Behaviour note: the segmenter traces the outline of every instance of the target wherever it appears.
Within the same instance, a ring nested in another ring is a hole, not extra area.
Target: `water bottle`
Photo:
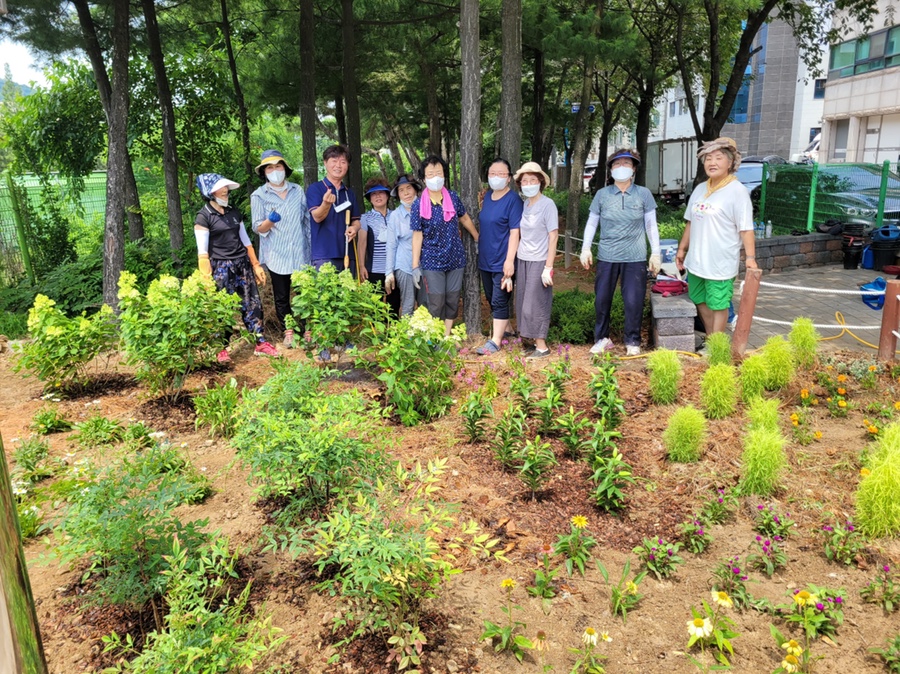
[[[773,228],[771,220],[766,221],[765,232],[765,238],[767,239],[772,237],[772,228]]]

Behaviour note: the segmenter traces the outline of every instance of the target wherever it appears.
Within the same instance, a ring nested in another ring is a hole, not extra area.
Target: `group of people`
[[[447,188],[448,165],[436,154],[425,159],[415,174],[401,175],[392,185],[378,177],[365,183],[366,213],[345,180],[352,157],[345,147],[333,144],[323,152],[325,177],[304,190],[288,180],[293,171],[281,152],[266,149],[256,170],[263,184],[251,196],[252,229],[261,237],[258,260],[240,213],[229,202],[228,193],[240,185],[218,174],[201,174],[196,181],[206,203],[195,219],[199,269],[213,278],[218,288],[240,295],[243,323],[257,339],[256,355],[271,356],[278,352],[264,337],[259,288],[271,277],[276,316],[286,347],[292,347],[295,334],[284,322],[290,313],[290,274],[310,264],[317,269],[327,263],[342,271],[347,265],[355,278],[380,284],[394,316],[411,315],[417,304],[426,306],[431,315],[443,320],[448,335],[458,314],[466,257],[463,229],[476,242],[482,286],[492,314],[490,337],[475,352],[485,356],[500,351],[514,310],[519,337],[530,341],[528,359],[547,357],[559,217],[555,202],[543,193],[551,179],[536,162],[527,162],[515,171],[506,159],[496,158],[487,169],[487,188],[479,198],[479,230],[458,194]],[[659,273],[661,261],[655,201],[649,190],[634,183],[634,174],[642,159],[634,149],[618,149],[606,161],[611,183],[597,192],[591,204],[580,259],[586,270],[593,265],[592,244],[599,227],[595,292],[594,354],[614,347],[609,337],[611,302],[616,285],[621,282],[625,319],[624,341],[627,355],[640,354],[640,333],[648,272]],[[689,271],[689,292],[709,333],[724,330],[742,243],[748,267],[755,267],[752,210],[746,189],[733,177],[741,158],[733,140],[724,137],[704,144],[699,152],[709,179],[694,188],[685,215],[687,222],[675,262],[680,270]],[[225,348],[218,355],[220,363],[231,359]]]

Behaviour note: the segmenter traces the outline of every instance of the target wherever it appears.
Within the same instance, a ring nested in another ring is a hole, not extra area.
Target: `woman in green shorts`
[[[748,191],[736,178],[735,173],[742,160],[734,139],[721,137],[704,143],[698,153],[703,163],[708,180],[696,186],[688,203],[685,214],[686,226],[676,254],[676,266],[689,272],[689,297],[695,304],[708,334],[725,331],[728,319],[728,309],[732,298],[734,281],[739,271],[741,245],[745,251],[746,268],[757,268],[751,202]]]

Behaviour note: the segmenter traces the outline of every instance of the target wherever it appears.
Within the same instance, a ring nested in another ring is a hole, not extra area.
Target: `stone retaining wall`
[[[756,238],[756,255],[758,267],[766,274],[796,268],[802,268],[842,262],[843,258],[841,237],[818,233],[813,233],[800,236],[777,236],[767,239]],[[742,251],[740,269],[742,278],[745,267]]]

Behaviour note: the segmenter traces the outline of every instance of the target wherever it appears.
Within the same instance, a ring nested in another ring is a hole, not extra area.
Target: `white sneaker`
[[[636,345],[626,345],[626,356],[635,356],[640,355],[641,351],[640,347]]]
[[[590,353],[595,354],[600,354],[613,348],[613,342],[608,338],[602,338],[593,345],[590,350]]]

